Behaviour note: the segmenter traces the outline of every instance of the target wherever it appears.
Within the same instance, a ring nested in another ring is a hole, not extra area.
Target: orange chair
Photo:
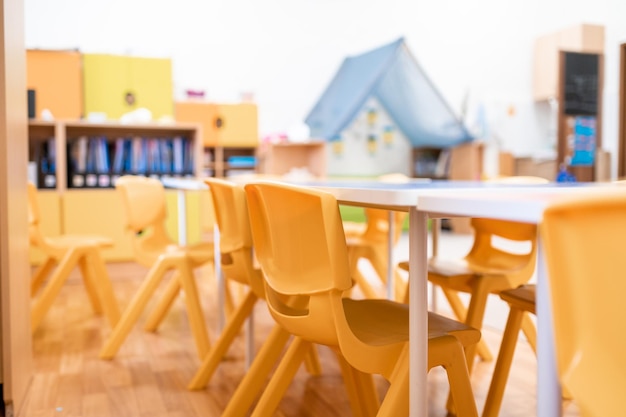
[[[389,259],[389,210],[366,208],[365,213],[367,221],[363,232],[346,231],[346,236],[351,267],[354,278],[366,298],[379,298],[381,297],[359,270],[358,263],[360,259],[368,260],[376,272],[383,284],[387,283]],[[403,212],[393,212],[394,229],[393,244],[397,243],[401,237],[403,224],[407,214]],[[403,293],[404,282],[398,273],[394,271],[397,294]]]
[[[475,233],[473,246],[463,260],[449,259],[440,257],[429,259],[428,278],[432,284],[440,286],[457,317],[469,326],[481,329],[489,295],[515,288],[528,282],[534,274],[537,248],[536,241],[537,229],[535,225],[489,219],[474,219],[470,221]],[[530,246],[528,250],[520,253],[506,251],[497,246],[496,237],[515,242],[525,242]],[[526,314],[522,320],[522,328],[532,346],[536,346],[536,332],[534,324]],[[470,346],[467,350],[468,369],[472,370],[477,346]],[[467,310],[457,292],[470,293],[470,299]]]
[[[601,190],[591,190],[583,196],[565,197],[559,202],[551,204],[545,211],[540,230],[545,255],[553,316],[557,371],[563,388],[568,391],[579,408],[582,416],[615,416],[624,414],[623,396],[626,385],[626,326],[621,313],[626,292],[624,244],[626,233],[626,191],[617,186]]]
[[[220,234],[221,269],[226,280],[242,284],[249,289],[245,296],[231,315],[219,337],[204,358],[201,365],[188,386],[189,390],[199,390],[205,387],[236,336],[241,329],[246,319],[252,319],[253,308],[258,300],[265,298],[264,285],[261,270],[254,265],[251,234],[245,193],[242,186],[221,179],[207,178],[205,182],[209,187],[214,205],[216,221]],[[271,363],[277,360],[287,342],[289,335],[278,327],[266,341],[265,358],[272,357]],[[308,362],[310,372],[314,374],[319,373],[319,361],[313,355]],[[249,396],[252,391],[257,392],[262,388],[260,379],[253,385],[247,385],[245,391]],[[236,402],[241,406],[246,400]],[[270,374],[268,368],[264,375]]]
[[[486,399],[482,417],[495,417],[499,415],[501,404],[507,381],[523,317],[525,312],[536,314],[536,287],[532,284],[528,284],[511,290],[502,291],[500,294],[501,299],[507,302],[510,307],[510,311],[502,338],[500,348],[494,369],[492,378]]]
[[[471,219],[471,225],[475,234],[472,248],[464,258],[459,260],[436,256],[429,261],[429,280],[432,284],[440,286],[456,317],[471,326],[481,329],[488,295],[515,288],[527,282],[533,276],[536,257],[536,226],[486,219]],[[547,179],[534,176],[506,176],[486,180],[486,182],[515,186],[526,185],[540,185],[550,183]],[[476,352],[484,360],[492,360],[492,354],[482,339],[477,345],[468,351],[468,365],[471,373]],[[496,246],[495,241],[499,238],[519,243],[525,242],[530,244],[530,249],[524,253],[511,252]],[[536,329],[528,314],[523,314],[521,327],[532,348],[536,351]],[[466,307],[457,292],[465,292],[471,295],[469,306]],[[408,262],[398,264],[401,269],[408,270]]]
[[[254,410],[253,416],[270,416],[277,406],[299,365],[314,343],[324,344],[334,349],[338,356],[352,407],[357,415],[399,416],[408,414],[408,305],[386,300],[354,300],[345,296],[353,285],[345,236],[336,199],[332,195],[318,190],[277,183],[252,183],[245,186],[256,253],[264,273],[266,297],[271,314],[280,326],[295,336],[293,341]],[[452,320],[433,314],[429,314],[429,367],[443,365],[447,370],[453,396],[461,415],[473,416],[477,415],[466,366],[463,348],[477,342],[480,337],[479,331]],[[390,387],[380,408],[371,374],[381,374],[391,382]]]
[[[166,200],[164,187],[158,180],[141,176],[126,175],[121,177],[116,181],[115,186],[122,200],[127,216],[127,227],[132,236],[132,243],[136,261],[150,269],[142,284],[100,351],[100,358],[107,359],[113,358],[167,272],[176,271],[161,302],[157,307],[156,313],[151,316],[152,325],[147,328],[155,328],[169,308],[180,288],[184,289],[187,312],[199,357],[203,358],[208,351],[210,345],[193,273],[193,269],[213,260],[213,244],[208,242],[182,247],[169,238],[165,229],[166,211]]]
[[[100,236],[80,235],[64,235],[56,237],[45,237],[40,228],[40,210],[37,198],[37,190],[34,184],[29,182],[27,187],[28,193],[28,213],[29,235],[30,244],[39,249],[46,255],[45,259],[35,272],[31,281],[31,296],[35,298],[39,290],[49,276],[48,283],[33,303],[31,317],[31,331],[35,332],[73,269],[78,265],[80,269],[87,293],[93,308],[96,313],[104,312],[111,326],[115,326],[120,318],[120,312],[105,265],[100,252],[103,248],[112,247],[113,241],[109,238]]]

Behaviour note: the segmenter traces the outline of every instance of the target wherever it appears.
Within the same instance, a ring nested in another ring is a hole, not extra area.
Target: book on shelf
[[[187,138],[179,136],[173,137],[143,137],[139,135],[132,136],[108,138],[104,136],[82,136],[70,141],[68,148],[68,188],[104,188],[113,186],[116,178],[124,174],[144,175],[158,178],[171,175],[178,176],[193,175],[193,142]]]
[[[36,181],[38,188],[56,188],[56,164],[57,160],[56,155],[56,142],[55,138],[51,137],[37,144],[34,148],[32,157],[36,165],[37,173],[37,181]]]

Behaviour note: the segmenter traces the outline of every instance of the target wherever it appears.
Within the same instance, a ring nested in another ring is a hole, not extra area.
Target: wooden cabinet
[[[84,100],[84,110],[86,116],[93,112],[104,112],[109,120],[117,120],[124,114],[139,108],[146,108],[151,111],[153,120],[173,116],[173,88],[171,59],[162,58],[148,58],[101,54],[83,54]]]
[[[54,185],[40,187],[39,195],[42,211],[42,227],[52,235],[71,233],[86,233],[99,234],[111,237],[115,243],[114,247],[105,251],[103,255],[107,261],[132,260],[132,253],[124,222],[124,214],[118,197],[113,189],[114,181],[118,175],[131,174],[168,175],[164,173],[126,171],[114,172],[115,144],[122,138],[149,138],[157,143],[176,137],[185,137],[190,143],[190,165],[187,174],[199,177],[201,169],[201,144],[199,140],[201,130],[198,125],[184,124],[161,125],[157,124],[135,125],[124,125],[116,123],[99,124],[80,122],[50,122],[30,121],[29,126],[29,159],[38,166],[38,179],[54,174]],[[76,172],[73,151],[76,141],[86,138],[99,138],[109,152],[109,172]],[[188,223],[187,237],[189,243],[201,240],[204,229],[203,217],[212,215],[206,208],[199,193],[187,193]],[[178,235],[178,213],[176,192],[167,190],[168,214],[167,228],[173,239]],[[54,147],[55,159],[49,158],[44,165],[40,157],[42,147]],[[53,173],[49,168],[44,174],[41,166],[56,167]],[[31,262],[38,262],[39,256],[35,253],[31,255]],[[81,176],[82,180],[77,182],[75,176]]]
[[[43,109],[48,109],[56,119],[79,119],[83,113],[83,93],[82,60],[81,54],[77,51],[30,50],[26,50],[27,88],[35,91],[35,117],[40,117]]]
[[[202,127],[202,141],[204,150],[202,166],[202,175],[207,176],[224,177],[242,172],[252,171],[256,170],[256,149],[259,142],[257,105],[250,103],[228,104],[222,104],[198,101],[182,101],[175,103],[175,117],[177,121],[199,123]]]
[[[562,30],[544,35],[536,39],[534,49],[533,80],[533,93],[535,100],[546,100],[558,97],[559,69],[559,55],[560,51],[592,53],[604,53],[605,33],[603,25],[580,24],[566,28]]]
[[[293,169],[306,169],[308,173],[316,177],[326,177],[326,142],[320,141],[314,141],[305,143],[283,143],[269,144],[263,147],[258,153],[259,163],[258,171],[266,174],[283,175],[288,173]]]
[[[484,146],[482,142],[478,141],[472,141],[455,146],[451,148],[413,148],[413,169],[412,176],[418,178],[444,179],[457,180],[480,180],[483,172],[483,152]]]

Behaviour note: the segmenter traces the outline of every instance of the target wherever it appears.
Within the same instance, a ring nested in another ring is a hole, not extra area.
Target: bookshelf
[[[47,227],[52,235],[65,234],[98,234],[111,237],[115,243],[114,248],[104,251],[103,255],[106,261],[126,261],[132,259],[132,249],[125,230],[123,209],[113,187],[116,175],[135,174],[157,176],[169,175],[176,176],[200,176],[202,160],[202,145],[199,140],[201,127],[194,124],[159,124],[127,125],[116,123],[91,123],[80,121],[67,121],[45,122],[33,120],[29,122],[29,161],[37,165],[37,183],[47,175],[54,175],[54,186],[50,181],[39,187],[39,196],[42,209],[42,226]],[[172,172],[173,161],[169,170],[123,169],[119,172],[114,172],[115,148],[120,139],[142,138],[160,142],[168,142],[178,137],[188,140],[187,166],[180,172]],[[102,147],[108,150],[108,169],[105,173],[96,170],[76,171],[76,143],[85,139],[97,138]],[[191,192],[187,194],[188,219],[195,219],[188,223],[187,237],[190,243],[203,239],[203,228],[198,225],[203,223],[203,203],[200,194]],[[166,194],[168,211],[167,231],[173,237],[178,236],[176,192],[168,190]],[[31,262],[37,263],[38,254],[31,254]],[[54,150],[54,162],[50,157],[50,149]],[[54,173],[49,169],[54,165]]]

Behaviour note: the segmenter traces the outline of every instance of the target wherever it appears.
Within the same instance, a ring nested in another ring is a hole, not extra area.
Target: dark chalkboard
[[[570,115],[597,115],[598,110],[599,82],[599,55],[593,54],[565,52],[564,73],[564,113]]]

